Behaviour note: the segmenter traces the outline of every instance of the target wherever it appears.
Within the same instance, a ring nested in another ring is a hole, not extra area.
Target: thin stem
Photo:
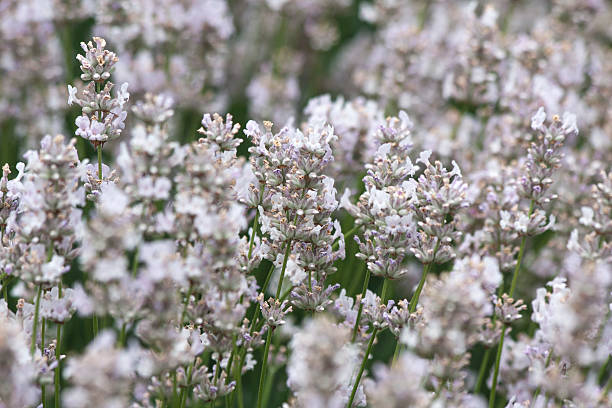
[[[181,390],[180,397],[180,408],[184,408],[185,406],[186,401],[187,397],[187,389],[190,385],[192,377],[194,364],[195,360],[190,363],[190,364],[188,368],[187,375],[187,379],[185,387]]]
[[[35,305],[34,317],[32,331],[32,338],[31,342],[30,351],[31,356],[35,356],[34,355],[36,348],[37,333],[40,304],[40,300],[42,292],[42,284],[38,286],[38,287]]]
[[[180,325],[182,326],[184,322],[188,305],[192,294],[193,289],[193,285],[194,284],[190,283],[187,295],[184,302],[182,313],[181,312]]]
[[[42,318],[41,321],[41,348],[44,348],[45,343],[46,325],[46,319]],[[45,408],[46,406],[46,385],[42,383],[41,388],[41,397],[42,407]]]
[[[412,314],[416,309],[420,295],[425,283],[426,279],[431,267],[432,263],[427,263],[424,267],[422,275],[416,290],[409,304],[409,310]]]
[[[346,408],[351,408],[362,376],[374,343],[376,336],[378,332],[378,328],[374,328],[373,330],[365,353],[357,376],[353,387],[349,401]],[[381,296],[381,302],[385,304],[390,280],[385,277],[383,285]]]
[[[285,273],[288,260],[290,253],[292,240],[289,240],[286,245],[285,253],[282,266],[281,273],[279,280],[275,297],[278,299],[280,296]]]
[[[474,394],[478,394],[480,391],[484,382],[485,375],[487,370],[486,369],[492,352],[492,348],[489,347],[485,352],[481,365],[479,372],[479,373],[475,386],[474,390]]]
[[[56,330],[56,345],[55,352],[57,364],[55,368],[54,383],[54,392],[55,408],[61,408],[60,397],[60,392],[61,370],[61,339],[62,325],[58,323]],[[62,283],[60,282],[58,286],[58,298],[62,298]]]
[[[399,339],[396,339],[396,345],[392,359],[392,367],[396,362],[397,360],[400,352],[401,346]]]
[[[435,260],[436,255],[440,245],[440,240],[438,239],[434,248],[433,253],[432,261],[424,265],[423,272],[420,280],[416,290],[409,304],[409,310],[412,314],[416,309],[419,300],[420,294],[424,286],[427,276],[430,271],[433,264]]]
[[[93,331],[93,335],[94,339],[96,336],[97,338],[99,326],[98,323],[98,319],[96,314],[94,314],[93,317],[92,321]]]
[[[258,390],[257,408],[261,408],[263,400],[263,391],[264,383],[266,375],[268,355],[272,337],[273,328],[269,327],[265,345],[264,353],[262,362],[262,366],[259,383]]]
[[[213,384],[216,384],[218,380],[219,376],[219,373],[221,369],[220,364],[220,358],[218,358],[216,364],[214,376]],[[214,408],[216,404],[216,396],[210,403],[210,408]]]
[[[493,408],[495,401],[496,388],[497,384],[497,379],[499,372],[499,368],[505,335],[507,326],[503,326],[502,333],[497,352],[497,356],[495,364],[495,369],[489,401],[490,408]],[[527,236],[522,236],[521,242],[517,259],[517,263],[513,275],[513,277],[509,293],[509,296],[512,297],[517,285],[521,264],[525,249]],[[531,200],[528,215],[528,219],[532,214],[535,207],[535,200]]]
[[[246,356],[246,351],[246,350],[242,353],[240,361],[238,365],[238,368],[235,373],[236,383],[236,394],[238,397],[238,404],[239,408],[244,408],[244,402],[242,390],[242,368],[244,364]],[[233,397],[231,402],[233,405]]]
[[[254,243],[254,239],[257,234],[258,228],[259,209],[256,205],[255,210],[255,215],[253,220],[251,236],[250,238],[248,254],[247,259],[250,260],[251,258],[253,245]],[[260,183],[260,190],[259,203],[261,203],[263,196],[265,185],[264,183]]]
[[[508,327],[504,325],[502,329],[500,340],[498,347],[496,356],[495,367],[492,382],[492,386],[489,398],[489,408],[493,408],[495,405],[495,399],[497,383],[503,346],[506,331]]]
[[[9,277],[6,277],[4,281],[3,280],[2,290],[3,298],[7,303],[7,304],[9,303],[8,290],[8,286],[10,282]]]
[[[362,376],[371,351],[373,346],[374,341],[378,331],[378,329],[374,328],[369,341],[366,351],[362,360],[360,368],[354,383],[353,388],[346,408],[351,408]]]
[[[122,348],[125,346],[126,334],[126,328],[127,324],[125,321],[122,325],[119,336],[119,347]]]
[[[98,144],[97,148],[98,168],[98,177],[99,181],[102,181],[103,177],[102,164],[102,144]]]
[[[600,369],[598,373],[597,382],[597,384],[601,384],[605,376],[606,370],[607,372],[607,367],[611,364],[612,358],[612,356],[608,356],[608,358],[604,364]]]
[[[612,375],[611,375],[608,380],[603,390],[602,391],[600,398],[600,400],[604,398],[609,392],[612,388]]]
[[[363,285],[361,295],[360,302],[357,315],[355,324],[353,330],[351,342],[354,342],[356,338],[363,309],[363,305],[362,301],[365,296],[368,287],[371,274],[370,270],[366,267],[366,274]]]

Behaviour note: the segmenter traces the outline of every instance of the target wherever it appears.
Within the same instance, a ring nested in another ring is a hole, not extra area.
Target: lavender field
[[[612,401],[612,4],[609,0],[0,0],[0,408],[353,408],[459,407],[464,408],[610,408]]]

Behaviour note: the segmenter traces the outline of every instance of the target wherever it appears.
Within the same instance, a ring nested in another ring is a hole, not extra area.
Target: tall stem
[[[60,392],[61,370],[61,345],[62,325],[58,323],[56,330],[56,346],[55,351],[57,366],[56,364],[54,379],[54,390],[55,408],[61,408],[60,397]],[[58,286],[58,298],[62,298],[62,285],[61,280]]]
[[[366,274],[363,285],[361,294],[360,303],[358,308],[358,312],[352,335],[351,342],[354,342],[356,338],[363,309],[363,305],[362,301],[365,296],[368,287],[371,274],[370,270],[368,269],[366,264]]]
[[[365,353],[361,363],[361,365],[356,378],[347,406],[347,408],[351,408],[353,404],[354,399],[359,386],[360,380],[362,376],[365,369],[366,364],[372,349],[375,338],[379,329],[375,328],[372,333]]]
[[[194,365],[195,363],[195,358],[190,364],[188,368],[187,375],[187,379],[185,387],[181,390],[180,397],[180,408],[184,408],[185,406],[186,401],[187,397],[187,390],[190,385],[192,377]]]
[[[281,293],[282,285],[285,273],[288,260],[290,253],[292,240],[289,240],[286,245],[285,253],[282,266],[281,272],[275,297],[278,299]]]
[[[46,327],[46,319],[42,318],[41,321],[41,348],[44,348],[45,343]],[[41,397],[42,407],[45,408],[46,406],[46,385],[43,383],[41,386]]]
[[[495,405],[495,398],[497,383],[502,352],[505,335],[507,328],[505,324],[502,329],[500,340],[498,347],[496,356],[495,367],[492,382],[492,386],[489,399],[489,408],[493,408]]]
[[[99,181],[102,181],[103,177],[102,166],[102,144],[98,144],[97,148],[98,168],[98,177]]]
[[[424,286],[427,276],[430,271],[433,264],[435,260],[436,255],[440,245],[440,240],[438,239],[434,248],[433,253],[432,261],[424,265],[423,272],[420,280],[416,290],[409,304],[409,310],[412,314],[416,309],[419,300],[420,294]]]
[[[489,407],[493,408],[495,403],[495,398],[497,382],[501,357],[505,335],[507,328],[504,324],[497,352],[497,356],[495,364],[494,374],[489,401]],[[509,296],[512,297],[517,285],[521,264],[523,258],[527,236],[522,236],[521,242],[517,259],[517,263],[514,271],[511,285],[509,293]],[[532,200],[529,208],[528,219],[532,215],[535,205],[535,201]]]
[[[40,300],[42,292],[42,284],[38,286],[38,287],[35,305],[34,317],[32,329],[32,338],[31,342],[30,351],[31,356],[34,356],[35,351],[36,347],[37,333],[40,304]]]
[[[432,263],[427,263],[424,267],[422,275],[416,290],[409,304],[409,310],[412,314],[416,309],[420,295],[425,283],[426,279],[431,267]]]
[[[377,334],[378,332],[378,328],[374,328],[372,332],[371,336],[358,373],[347,405],[347,408],[351,408],[357,391],[370,354]],[[381,297],[381,301],[383,304],[386,302],[386,298],[388,290],[390,280],[385,278],[383,285]]]
[[[490,346],[485,352],[481,365],[479,372],[479,373],[475,386],[474,390],[474,394],[478,394],[480,391],[484,382],[484,380],[487,369],[486,369],[492,352],[492,348]]]
[[[265,345],[264,353],[262,363],[262,368],[261,370],[258,391],[257,408],[261,408],[263,400],[263,391],[265,380],[267,368],[268,355],[272,337],[272,333],[274,329],[273,327],[269,327]]]

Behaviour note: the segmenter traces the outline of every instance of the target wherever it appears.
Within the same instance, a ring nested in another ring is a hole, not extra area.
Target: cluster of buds
[[[414,166],[407,154],[411,147],[411,132],[412,124],[405,112],[400,112],[399,118],[393,117],[387,119],[385,125],[381,125],[376,135],[379,146],[370,163],[366,164],[366,175],[363,179],[366,190],[360,197],[356,204],[352,204],[348,198],[350,191],[346,191],[342,199],[342,206],[356,218],[356,225],[364,227],[363,239],[355,238],[359,245],[358,257],[365,260],[369,269],[374,275],[397,279],[407,272],[402,262],[407,255],[416,238],[416,226],[410,213],[414,190],[413,186],[405,180],[416,173],[418,166]]]
[[[411,249],[416,258],[424,264],[433,263],[443,263],[456,257],[451,244],[462,235],[457,229],[457,216],[459,211],[469,206],[470,202],[467,197],[467,185],[464,181],[458,165],[453,161],[453,168],[449,171],[438,161],[431,163],[429,159],[431,155],[431,151],[423,151],[417,161],[425,165],[425,170],[419,177],[417,181],[409,180],[414,188],[415,199],[412,208],[416,215],[417,224],[419,228],[418,238]]]
[[[560,151],[564,141],[569,137],[574,137],[579,133],[576,124],[576,116],[566,112],[561,120],[560,116],[554,115],[550,123],[546,125],[546,113],[542,106],[532,118],[530,127],[537,132],[536,140],[531,142],[524,167],[523,174],[519,179],[520,191],[523,196],[541,205],[550,201],[554,197],[549,197],[548,190],[553,181],[551,177],[553,173],[560,165],[563,155]]]
[[[68,85],[68,105],[75,103],[81,107],[82,115],[77,118],[75,123],[77,127],[76,134],[91,142],[96,148],[101,145],[120,136],[125,126],[124,122],[127,116],[127,111],[123,108],[129,98],[128,87],[127,83],[122,84],[115,97],[110,96],[114,84],[108,81],[118,59],[115,53],[105,49],[106,41],[98,37],[94,37],[95,47],[90,41],[86,44],[82,41],[81,46],[85,52],[85,56],[81,55],[77,56],[82,71],[81,80],[90,81],[79,97],[77,88]]]
[[[495,302],[495,312],[499,320],[505,324],[509,324],[516,320],[521,319],[521,312],[527,309],[527,305],[525,305],[522,299],[515,300],[511,297],[504,293],[501,298],[497,298]]]

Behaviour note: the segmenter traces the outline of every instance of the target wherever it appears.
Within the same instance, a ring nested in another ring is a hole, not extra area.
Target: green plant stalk
[[[46,325],[46,319],[42,318],[41,321],[41,348],[44,348],[45,343]],[[43,382],[43,384],[41,384],[41,397],[42,407],[45,408],[46,406],[46,386]]]
[[[287,264],[288,260],[290,254],[292,241],[290,240],[289,240],[286,245],[285,253],[284,257],[280,276],[279,280],[275,297],[278,299],[280,296],[283,282]]]
[[[262,366],[259,383],[258,389],[257,408],[261,408],[263,400],[263,392],[264,384],[266,376],[268,355],[272,337],[272,333],[274,329],[269,327],[265,345],[264,353],[262,362]]]
[[[424,265],[423,272],[420,280],[416,290],[409,304],[409,310],[412,314],[416,309],[419,300],[420,294],[424,286],[427,276],[430,271],[432,266],[435,261],[435,257],[439,248],[440,240],[438,239],[434,248],[433,253],[433,259],[428,263]]]
[[[217,359],[215,370],[213,383],[215,383],[216,384],[219,378],[219,373],[221,369],[220,364],[220,359]],[[216,396],[210,403],[210,408],[214,408],[216,404]]]
[[[99,328],[97,315],[95,314],[94,313],[92,320],[93,332],[93,336],[94,338],[97,337],[98,333],[98,328]]]
[[[474,390],[474,394],[478,394],[480,391],[484,382],[485,374],[487,370],[486,369],[492,352],[492,348],[490,346],[485,352],[483,358]]]
[[[353,387],[347,406],[347,408],[352,408],[353,402],[360,383],[360,381],[364,371],[376,337],[378,330],[377,328],[374,328],[371,335],[370,339],[356,378]],[[381,297],[381,302],[385,304],[387,291],[388,291],[389,279],[385,278],[383,285]]]
[[[351,408],[353,404],[354,399],[359,386],[359,384],[372,349],[375,338],[378,332],[378,328],[374,328],[371,335],[367,348],[361,363],[360,368],[357,375],[347,406],[347,408]]]
[[[357,315],[355,324],[352,333],[351,342],[355,342],[363,309],[363,303],[361,302],[365,296],[369,284],[370,276],[371,278],[371,273],[369,269],[366,264],[366,274],[365,276],[361,294],[360,302]]]
[[[264,407],[268,407],[273,381],[275,377],[278,367],[272,367],[266,379],[263,395],[264,395],[263,400],[263,405]]]
[[[492,381],[492,386],[489,398],[489,408],[493,408],[495,405],[495,398],[497,383],[502,352],[505,335],[507,328],[505,324],[502,329],[500,340],[497,351],[495,364],[495,368]]]
[[[55,408],[61,408],[60,395],[61,367],[61,345],[62,325],[58,323],[56,330],[56,344],[55,353],[57,364],[55,368],[54,383],[54,394]],[[58,288],[58,298],[62,298],[62,282],[60,281]]]
[[[491,392],[490,391],[489,404],[489,408],[493,408],[495,403],[495,397],[501,357],[505,335],[507,328],[504,324],[498,347]],[[522,237],[517,260],[517,264],[515,268],[509,294],[510,297],[512,297],[517,285],[520,269],[525,249],[526,239],[526,235]],[[528,216],[529,218],[532,214],[535,206],[535,201],[531,200]]]
[[[261,405],[263,401],[263,391],[264,383],[266,376],[267,366],[267,362],[268,354],[272,337],[272,333],[274,329],[269,327],[264,350],[264,355],[262,363],[262,368],[259,382],[258,391],[257,408],[261,408]],[[280,297],[284,275],[285,275],[286,268],[291,249],[291,245],[292,241],[290,239],[286,245],[285,253],[281,270],[281,272],[275,297],[278,299]]]
[[[38,286],[38,287],[35,305],[34,317],[32,331],[32,338],[30,348],[30,356],[34,356],[36,348],[37,333],[38,325],[38,321],[40,305],[40,300],[42,292],[42,284]]]
[[[401,346],[399,339],[396,339],[396,345],[392,359],[391,365],[393,366],[396,362],[398,358],[400,352]]]
[[[100,144],[98,144],[97,148],[98,168],[98,177],[99,181],[102,181],[103,177],[102,164],[102,145]]]
[[[183,309],[181,315],[180,322],[181,328],[183,324],[186,316],[186,313],[190,298],[192,294],[193,290],[193,285],[194,284],[190,283],[188,291],[183,305]]]
[[[191,362],[188,368],[186,386],[181,390],[180,397],[180,408],[184,408],[185,406],[186,401],[187,397],[187,389],[189,385],[191,382],[195,360]]]
[[[416,290],[409,304],[409,309],[410,313],[415,312],[421,292],[423,288],[428,274],[431,268],[432,263],[427,263],[424,267],[422,275]]]

